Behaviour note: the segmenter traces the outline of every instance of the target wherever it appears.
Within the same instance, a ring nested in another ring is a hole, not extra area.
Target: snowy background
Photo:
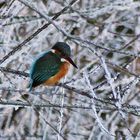
[[[140,75],[140,23],[140,0],[0,0],[0,140],[90,140],[140,140]],[[30,67],[36,57],[53,46],[58,41],[63,41],[70,45],[72,52],[72,58],[77,65],[78,69],[71,68],[67,76],[60,82],[58,86],[50,87],[46,87],[42,85],[38,87],[30,94],[27,88],[29,81],[29,73]]]

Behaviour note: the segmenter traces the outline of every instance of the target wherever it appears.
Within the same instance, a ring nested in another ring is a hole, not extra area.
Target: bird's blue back
[[[61,65],[61,59],[58,55],[51,52],[52,51],[47,51],[49,52],[44,53],[39,57],[37,58],[31,67],[30,74],[31,81],[30,82],[30,89],[31,91],[32,87],[34,87],[43,83],[51,77],[58,73],[59,70]]]

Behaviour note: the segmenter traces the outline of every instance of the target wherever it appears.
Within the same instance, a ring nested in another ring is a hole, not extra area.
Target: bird
[[[78,68],[74,62],[71,58],[71,49],[69,45],[64,42],[57,42],[51,49],[50,51],[47,51],[39,56],[33,63],[31,66],[30,71],[29,77],[30,75],[29,91],[32,91],[32,89],[42,84],[44,84],[48,86],[53,86],[57,84],[68,72],[68,71],[70,68],[70,64],[71,64],[76,68]]]

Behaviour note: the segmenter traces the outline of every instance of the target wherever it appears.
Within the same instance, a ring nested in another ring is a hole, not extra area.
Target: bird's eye
[[[55,53],[59,55],[61,55],[61,52],[57,50],[55,50]]]

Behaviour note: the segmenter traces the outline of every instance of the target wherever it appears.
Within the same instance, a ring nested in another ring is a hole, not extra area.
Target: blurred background
[[[140,76],[140,44],[140,0],[48,0],[0,0],[0,140],[90,140],[140,140],[140,82],[139,84]],[[43,85],[37,87],[31,94],[27,88],[29,81],[29,73],[31,65],[35,59],[42,53],[50,49],[58,41],[66,42],[72,48],[72,58],[78,67],[78,69],[71,68],[67,76],[60,82],[59,86],[55,86],[47,87]]]

